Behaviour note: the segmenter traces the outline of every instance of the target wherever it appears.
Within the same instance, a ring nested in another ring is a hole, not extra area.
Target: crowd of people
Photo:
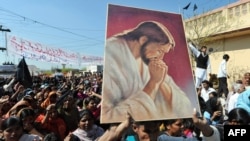
[[[191,42],[188,45],[195,58],[196,67],[195,78],[197,76],[195,85],[197,89],[197,92],[201,108],[202,117],[205,118],[208,124],[216,127],[227,124],[234,125],[249,125],[250,103],[249,94],[250,96],[250,88],[249,90],[250,82],[250,72],[246,72],[242,74],[242,79],[237,80],[232,83],[231,87],[228,86],[228,80],[230,77],[227,70],[227,63],[230,57],[227,53],[222,56],[222,60],[218,67],[218,74],[211,74],[211,65],[209,60],[209,56],[206,52],[207,47],[203,45],[200,49]],[[221,136],[224,132],[220,132]],[[222,136],[220,140],[223,140],[223,136]],[[206,75],[209,74],[210,78]],[[217,86],[213,84],[218,84]],[[216,128],[221,129],[222,128]]]
[[[26,88],[12,77],[1,82],[1,88],[0,111],[1,117],[0,121],[1,139],[5,141],[13,140],[20,141],[43,141],[61,141],[65,140],[94,141],[114,141],[121,140],[125,141],[140,140],[162,141],[185,140],[223,140],[223,130],[220,125],[229,124],[249,124],[250,120],[249,115],[250,112],[249,99],[244,98],[250,95],[250,89],[247,89],[249,84],[249,73],[245,74],[243,80],[239,80],[234,83],[226,99],[218,95],[217,90],[214,89],[208,80],[202,80],[200,89],[197,90],[203,118],[200,118],[195,110],[193,118],[187,119],[178,119],[158,121],[148,121],[140,122],[134,121],[132,117],[128,114],[123,116],[127,119],[123,122],[115,124],[100,124],[102,80],[103,76],[102,72],[91,72],[82,76],[69,78],[65,77],[58,79],[54,77],[33,77],[33,88]],[[225,99],[224,105],[222,105],[221,99]]]
[[[93,73],[89,72],[80,77],[60,77],[62,78],[55,77],[33,76],[33,85],[31,88],[27,88],[14,77],[6,79],[1,82],[1,97],[0,101],[1,109],[0,127],[2,137],[5,141],[10,140],[42,140],[55,140],[61,141],[68,137],[69,135],[80,140],[94,140],[99,137],[104,133],[104,129],[107,129],[107,125],[100,125],[100,110],[102,78],[102,73],[97,72]],[[12,136],[18,129],[19,134]]]
[[[170,33],[161,24],[153,22],[146,22],[141,24],[138,29],[129,33],[133,37],[128,37],[128,35],[121,35],[111,41],[116,42],[120,41],[128,43],[127,52],[133,50],[134,58],[139,59],[139,63],[132,58],[129,64],[127,58],[123,60],[123,65],[128,66],[132,64],[136,65],[140,64],[139,72],[134,74],[131,80],[124,82],[124,78],[137,71],[136,67],[129,69],[120,67],[108,71],[122,70],[121,72],[107,73],[106,77],[114,82],[112,88],[103,82],[103,72],[89,72],[79,76],[66,77],[66,76],[56,77],[32,76],[32,87],[28,87],[21,81],[14,76],[10,78],[3,80],[0,85],[0,130],[1,136],[0,140],[7,141],[181,141],[185,140],[190,141],[197,141],[201,140],[210,141],[223,141],[224,134],[223,125],[249,125],[250,121],[250,88],[250,72],[245,73],[242,80],[237,80],[228,90],[227,78],[229,78],[227,71],[227,63],[229,59],[229,55],[223,55],[219,70],[217,77],[219,84],[218,90],[209,80],[207,75],[211,66],[206,46],[201,47],[201,51],[192,43],[188,44],[196,59],[195,85],[197,92],[197,99],[199,100],[200,112],[195,109],[190,111],[190,103],[181,90],[167,73],[167,67],[163,60],[165,54],[173,48],[175,43]],[[118,120],[125,119],[120,122],[105,124],[101,123],[101,113],[102,112],[108,113],[115,108],[116,112],[102,118],[108,120],[117,116]],[[185,114],[189,114],[193,117],[163,120],[165,116],[171,117],[171,113],[180,114],[179,118]],[[134,102],[130,111],[121,111],[123,106],[127,106],[130,102]],[[110,95],[103,105],[102,94],[105,91],[107,95]],[[141,76],[146,75],[150,77],[150,81],[142,82]],[[105,63],[107,68],[113,67],[108,63],[117,61],[117,59],[113,59]],[[162,120],[149,120],[151,115],[160,117]],[[126,101],[122,100],[130,96],[135,97],[134,101]],[[111,102],[119,100],[124,103],[119,105]],[[101,112],[102,106],[109,106],[109,108]],[[131,91],[128,86],[137,84]],[[127,92],[123,96],[119,91]],[[148,117],[146,112],[153,113]],[[147,86],[141,91],[141,86]],[[148,120],[134,120],[145,118]],[[116,54],[117,56],[119,58],[121,54]],[[143,98],[149,100],[144,102]],[[131,93],[137,91],[141,93]],[[112,58],[107,57],[108,60]]]

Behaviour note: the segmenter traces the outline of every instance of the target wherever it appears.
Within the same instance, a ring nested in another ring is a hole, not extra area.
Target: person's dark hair
[[[193,131],[195,128],[195,126],[194,126],[192,118],[186,118],[183,120],[183,124],[185,129],[189,129]]]
[[[30,95],[25,95],[25,97],[24,95],[22,99],[26,101],[31,104],[32,103],[34,102],[34,98]]]
[[[59,137],[54,133],[52,132],[47,134],[46,134],[43,140],[44,141],[60,141]]]
[[[139,37],[145,36],[147,37],[147,41],[142,45],[140,52],[142,55],[143,56],[141,56],[144,63],[147,64],[150,62],[149,60],[144,54],[146,47],[149,43],[153,42],[162,44],[162,45],[170,43],[172,45],[172,49],[175,45],[175,43],[171,34],[165,26],[161,24],[153,21],[146,21],[141,23],[137,26],[137,27],[131,30],[127,31],[128,32],[124,34],[117,35],[118,39],[120,37],[125,39],[126,40],[131,41],[138,40],[141,38]]]
[[[215,91],[213,91],[208,94],[212,94],[214,97],[218,97],[218,93]]]
[[[35,113],[33,109],[28,107],[26,108],[24,108],[20,110],[17,114],[18,117],[22,120],[24,118],[25,118],[29,116],[35,116]]]
[[[80,137],[75,136],[77,135],[72,134],[69,140],[70,141],[82,141],[78,138]]]
[[[55,93],[57,92],[52,91],[54,92],[50,92],[50,94],[46,97],[49,98],[50,101],[54,100],[59,96]]]
[[[3,115],[7,113],[8,113],[8,112],[11,108],[13,106],[10,102],[6,102],[2,104],[1,113]]]
[[[223,60],[224,58],[225,60],[229,59],[229,55],[228,54],[224,54],[223,56]]]
[[[214,86],[211,84],[213,83],[211,83],[207,80],[203,80],[202,83],[205,83],[210,87]]]
[[[198,100],[201,112],[201,114],[202,116],[205,111],[206,109],[206,103],[204,99],[200,96],[198,96]]]
[[[139,38],[143,36],[147,36],[150,41],[153,42],[160,42],[164,44],[169,43],[169,38],[159,25],[152,21],[148,21],[146,22],[140,23],[136,28],[124,35],[121,36],[127,40],[139,40]]]
[[[214,112],[222,109],[219,109],[219,105],[217,105],[217,103],[219,99],[218,97],[213,97],[209,99],[206,103],[206,110],[204,111],[206,111],[212,115],[213,115]],[[221,120],[222,116],[223,115],[219,116],[218,116],[213,120],[218,121],[216,120]]]
[[[169,119],[171,120],[167,120],[163,121],[164,126],[167,126],[172,124],[176,122],[178,119]]]
[[[201,49],[205,48],[206,50],[207,48],[207,46],[202,46]]]
[[[132,127],[129,127],[126,131],[123,136],[124,140],[124,141],[127,140],[128,137],[134,137],[134,139],[135,141],[139,141],[139,139],[138,134],[134,131]]]
[[[75,103],[75,104],[81,108],[83,108],[84,104],[83,106],[83,99],[77,99]]]
[[[9,114],[15,113],[16,114],[22,109],[28,107],[28,105],[20,105],[15,108],[13,109],[10,109]]]
[[[90,110],[86,109],[85,109],[81,111],[80,114],[80,119],[84,117],[82,116],[87,116],[85,115],[91,116],[89,117],[95,119],[94,115],[93,114]]]
[[[52,91],[52,87],[49,85],[45,85],[45,91]]]
[[[212,85],[213,85],[216,84],[214,85],[218,84],[218,81],[217,74],[210,74],[209,81]],[[212,86],[212,87],[213,87],[213,86]]]
[[[3,120],[1,126],[1,130],[3,131],[12,126],[13,126],[17,125],[22,126],[22,124],[19,118],[18,117],[14,117],[12,116],[8,118]]]
[[[209,81],[207,80],[203,80],[202,83],[205,83],[209,85]]]
[[[246,125],[250,124],[250,116],[249,114],[245,109],[241,108],[235,108],[231,110],[228,114],[228,121],[230,122],[235,121],[240,124],[242,125]]]
[[[97,103],[97,99],[94,97],[87,97],[83,100],[85,108],[90,102],[91,101],[93,101]]]
[[[236,83],[243,84],[242,80],[236,80]]]
[[[67,101],[69,100],[72,101],[70,100],[74,101],[74,97],[71,95],[67,95],[64,99],[64,101]]]

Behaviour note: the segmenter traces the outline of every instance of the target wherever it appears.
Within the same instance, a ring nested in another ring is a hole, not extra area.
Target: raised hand
[[[111,125],[111,127],[107,130],[106,131],[98,140],[99,141],[115,141],[120,140],[120,139],[123,134],[129,127],[130,125],[131,127],[131,124],[133,120],[133,119],[129,113],[127,113],[126,116],[126,120],[122,122],[118,125],[117,124],[115,125]]]

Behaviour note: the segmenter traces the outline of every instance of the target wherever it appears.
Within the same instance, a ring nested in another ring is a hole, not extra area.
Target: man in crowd
[[[202,83],[201,93],[201,97],[203,98],[205,102],[209,99],[209,94],[212,92],[216,92],[216,90],[209,85],[211,85],[209,81],[207,80],[203,80]]]
[[[227,70],[227,63],[229,59],[229,55],[228,54],[224,54],[223,56],[223,60],[221,62],[219,66],[217,78],[219,79],[219,84],[218,93],[221,98],[223,95],[223,93],[226,98],[228,94],[229,93],[227,80],[229,77]]]
[[[189,47],[194,55],[196,63],[195,78],[195,84],[196,88],[199,88],[202,82],[202,81],[207,80],[207,75],[208,73],[211,74],[211,66],[209,56],[207,53],[207,48],[206,46],[202,46],[200,50],[199,50],[195,47],[193,43],[190,42],[188,45],[189,45]]]

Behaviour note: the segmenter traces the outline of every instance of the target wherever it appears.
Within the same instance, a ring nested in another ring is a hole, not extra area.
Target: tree
[[[241,28],[247,23],[244,19],[244,16],[236,16],[232,9],[234,8],[228,8],[224,9],[211,11],[198,15],[194,14],[192,18],[188,18],[187,20],[184,20],[185,33],[187,38],[200,47],[204,45],[208,46],[208,49],[211,57],[212,57],[216,60],[220,59],[222,54],[225,52],[224,44],[224,40],[226,34],[231,31],[237,30]],[[191,55],[190,60],[191,58],[191,62],[193,69],[195,66],[195,60],[194,56]],[[233,74],[231,76],[235,77],[233,75]]]
[[[199,46],[208,44],[209,42],[216,41],[215,35],[231,30],[241,23],[243,22],[238,20],[239,19],[233,18],[229,19],[223,12],[224,11],[219,11],[217,12],[209,12],[199,15],[195,15],[191,18],[188,19],[184,21],[185,31],[186,37],[191,40],[196,44],[199,45]]]

